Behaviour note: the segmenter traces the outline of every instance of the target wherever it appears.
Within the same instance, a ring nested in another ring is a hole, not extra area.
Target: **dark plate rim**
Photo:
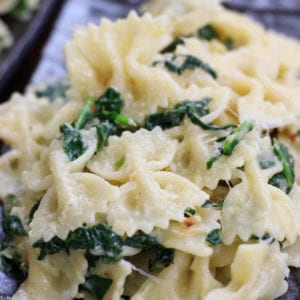
[[[55,9],[65,0],[45,0],[41,2],[39,9],[35,13],[33,18],[26,27],[26,29],[19,39],[15,43],[11,48],[7,49],[8,53],[4,60],[1,61],[0,68],[0,95],[4,93],[6,87],[15,76],[15,74],[19,71],[22,64],[28,57],[29,53],[35,48],[37,42],[44,31],[45,26],[53,16]],[[0,99],[0,103],[6,100],[7,99]]]

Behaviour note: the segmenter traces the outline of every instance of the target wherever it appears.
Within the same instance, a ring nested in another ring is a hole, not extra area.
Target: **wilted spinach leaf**
[[[27,231],[25,229],[21,220],[18,216],[14,215],[11,214],[11,212],[13,207],[18,205],[18,202],[16,196],[12,194],[9,194],[11,195],[6,196],[3,202],[3,206],[4,210],[3,215],[3,228],[6,235],[9,240],[12,239],[13,235],[23,236],[27,235]]]
[[[210,41],[214,39],[218,39],[219,37],[219,36],[216,30],[213,25],[209,24],[206,25],[198,29],[198,37],[202,39],[204,39]]]
[[[118,125],[133,127],[137,127],[135,123],[132,119],[127,116],[120,114],[124,106],[124,101],[119,92],[112,88],[108,88],[102,96],[98,98],[95,102],[96,109],[95,114],[102,122],[106,120]]]
[[[55,237],[50,240],[51,241],[46,242],[41,239],[32,244],[33,248],[40,248],[40,252],[38,258],[38,260],[40,260],[44,259],[47,255],[51,255],[59,253],[62,251],[67,251],[68,249],[66,244],[65,241],[57,237]]]
[[[60,131],[64,134],[64,151],[71,161],[76,159],[82,155],[86,151],[87,147],[82,138],[80,130],[84,128],[92,119],[97,132],[98,141],[97,146],[97,151],[102,151],[106,143],[109,136],[122,132],[123,130],[132,129],[137,127],[136,123],[129,117],[121,114],[121,111],[124,106],[124,102],[119,92],[112,88],[108,88],[103,95],[94,101],[92,97],[88,97],[78,115],[78,116],[72,125],[65,123],[60,127]],[[93,111],[93,106],[96,109]]]
[[[229,51],[234,49],[234,44],[233,40],[229,37],[225,38],[222,39],[213,25],[209,24],[208,24],[204,26],[200,28],[199,27],[197,34],[198,34],[198,38],[203,39],[208,41],[212,41],[214,39],[218,40],[224,44],[227,50],[229,50]]]
[[[183,120],[185,115],[185,109],[179,108],[181,109],[176,109],[176,106],[174,109],[168,110],[164,112],[150,115],[146,118],[144,126],[147,130],[152,130],[154,127],[159,126],[163,129],[167,129],[180,125],[180,124]]]
[[[197,110],[192,106],[188,106],[187,109],[187,115],[193,124],[200,126],[202,129],[207,130],[214,130],[212,131],[225,130],[230,128],[234,128],[237,126],[233,124],[228,124],[223,126],[219,126],[210,124],[203,122],[199,117],[204,115],[199,114]]]
[[[254,128],[254,125],[252,121],[246,120],[233,130],[228,136],[218,140],[221,141],[221,145],[219,149],[219,153],[210,159],[207,163],[207,169],[209,169],[213,166],[214,162],[218,160],[222,155],[228,156],[231,155],[237,145],[244,137],[244,136]]]
[[[66,92],[69,88],[69,85],[66,83],[62,81],[59,81],[52,84],[48,85],[45,89],[36,91],[35,94],[38,98],[45,97],[51,102],[58,98],[66,99]]]
[[[94,101],[92,97],[88,97],[81,110],[80,111],[78,116],[75,122],[74,123],[74,128],[76,129],[80,129],[84,128],[87,123],[92,119],[93,119],[93,113],[91,110],[91,106],[93,105]]]
[[[145,250],[153,249],[154,253],[154,257],[149,260],[148,265],[149,271],[155,272],[165,267],[169,266],[172,262],[174,258],[174,250],[163,247],[153,236],[146,234],[140,231],[132,237],[126,239],[124,242],[125,245],[135,248]]]
[[[65,153],[68,157],[70,161],[72,161],[78,158],[86,151],[87,147],[86,143],[83,140],[81,134],[79,130],[74,128],[73,126],[67,123],[64,123],[60,128],[60,130],[64,137],[64,141],[63,148]]]
[[[275,166],[276,162],[275,164],[275,161],[271,160],[259,160],[259,165],[262,170],[268,169],[274,166]]]
[[[215,229],[211,231],[207,236],[206,241],[210,243],[211,245],[216,246],[220,245],[222,243],[222,239],[220,235],[220,231],[219,229]]]
[[[41,200],[37,200],[39,201],[36,201],[34,205],[32,207],[29,214],[29,223],[31,222],[33,218],[36,211],[38,210]]]
[[[107,256],[113,258],[117,261],[121,258],[120,255],[122,251],[123,241],[121,237],[115,233],[108,225],[104,224],[98,224],[91,227],[82,227],[78,228],[69,235],[66,241],[66,244],[69,249],[82,249],[99,251],[102,256]]]
[[[193,208],[189,207],[185,209],[184,213],[184,217],[188,218],[196,214],[196,210]]]
[[[215,70],[210,67],[207,63],[205,63],[200,59],[194,56],[190,55],[181,55],[173,54],[170,60],[160,61],[156,61],[153,63],[153,67],[161,63],[163,64],[165,68],[169,70],[171,72],[176,73],[180,76],[184,71],[189,70],[194,70],[198,68],[202,69],[204,71],[209,74],[215,79],[217,78],[217,74]]]
[[[216,201],[214,201],[206,200],[204,204],[200,207],[207,208],[211,207],[218,208],[222,208],[224,203],[224,200]]]
[[[66,240],[55,237],[48,242],[41,240],[36,241],[32,246],[35,248],[40,248],[40,252],[38,258],[40,260],[44,259],[47,255],[52,255],[63,251],[67,253],[72,249],[76,250],[77,249],[86,250],[85,256],[88,261],[89,267],[94,267],[98,261],[105,263],[114,263],[122,259],[122,250],[124,245],[143,250],[147,250],[151,249],[154,253],[154,257],[149,260],[149,271],[156,271],[160,268],[168,266],[173,261],[174,255],[174,250],[165,248],[153,237],[142,232],[139,232],[132,237],[123,240],[121,236],[117,235],[107,224],[98,224],[91,227],[82,226],[71,232],[70,232]]]
[[[125,155],[115,163],[114,166],[115,169],[118,170],[124,165],[126,157],[125,159]]]
[[[269,233],[265,233],[262,237],[259,237],[255,235],[253,235],[248,239],[253,240],[261,240],[263,241],[270,240],[269,243],[272,244],[275,240],[275,238],[272,238],[271,240],[271,235]]]
[[[119,114],[122,110],[124,106],[124,101],[121,96],[121,94],[114,89],[112,88],[108,88],[104,93],[103,95],[98,98],[95,102],[96,110],[96,115],[101,118],[106,119],[107,114],[113,111]]]
[[[90,227],[83,226],[78,228],[72,232],[70,232],[66,240],[62,240],[56,236],[48,242],[41,240],[36,241],[33,245],[34,248],[40,248],[40,253],[37,259],[42,260],[47,254],[55,254],[64,251],[69,252],[70,249],[74,249],[93,250],[100,253],[99,256],[106,256],[117,261],[122,257],[120,255],[122,251],[123,241],[121,237],[112,231],[112,230],[108,225],[104,224],[97,224],[97,225]]]
[[[254,125],[252,121],[247,120],[242,123],[230,133],[230,134],[224,141],[222,147],[222,154],[225,155],[231,155],[237,144],[243,139],[246,134],[247,133],[251,131],[254,127]]]
[[[27,232],[24,227],[22,222],[18,216],[12,215],[7,215],[9,216],[4,216],[3,225],[3,226],[5,232],[8,236],[13,235],[23,236],[27,235]]]
[[[178,45],[184,45],[185,43],[184,39],[182,37],[178,37],[168,45],[162,50],[161,51],[162,54],[166,53],[173,52],[175,51]]]
[[[92,295],[98,300],[102,300],[111,285],[113,281],[112,279],[102,277],[95,275],[91,275],[87,277],[86,276],[86,280],[84,284],[80,285],[80,289],[86,290],[88,292]]]
[[[26,272],[25,268],[22,267],[22,256],[16,252],[13,248],[9,247],[7,247],[3,241],[1,242],[0,243],[0,269],[4,271],[2,272],[8,273],[12,271],[13,270],[19,270],[23,272],[23,273],[27,273]]]
[[[110,136],[116,133],[117,130],[115,125],[109,122],[110,121],[105,121],[96,125],[95,126],[95,127],[97,131],[98,142],[97,143],[97,151],[102,151],[109,137]]]
[[[270,184],[279,188],[284,191],[288,194],[291,190],[293,186],[295,181],[295,177],[294,164],[295,164],[293,156],[289,153],[288,148],[284,145],[282,144],[278,144],[275,139],[273,142],[273,149],[275,154],[282,165],[283,170],[280,172],[276,174],[269,180],[269,184]]]
[[[200,116],[203,116],[209,113],[207,106],[212,99],[211,97],[206,97],[201,100],[197,101],[193,101],[187,100],[179,103],[172,109],[167,110],[161,113],[154,114],[150,115],[146,118],[144,127],[148,130],[152,130],[154,127],[159,126],[163,129],[168,129],[180,125],[187,113],[187,110],[191,107],[195,113]]]

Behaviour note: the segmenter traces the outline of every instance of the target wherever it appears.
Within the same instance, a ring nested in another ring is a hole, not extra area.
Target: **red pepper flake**
[[[194,225],[195,224],[195,220],[193,218],[189,218],[184,221],[184,222],[187,227],[190,227]]]

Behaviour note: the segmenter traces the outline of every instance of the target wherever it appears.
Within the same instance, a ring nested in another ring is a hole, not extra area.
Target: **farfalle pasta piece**
[[[45,299],[49,298],[56,299],[70,299],[75,297],[78,293],[78,285],[84,283],[85,279],[85,274],[87,270],[87,263],[82,252],[71,252],[70,255],[62,254],[64,255],[55,255],[47,258],[43,261],[37,261],[37,251],[31,251],[29,244],[27,250],[30,267],[28,276],[25,282],[20,287],[12,298],[13,300],[34,299],[39,299],[37,298]]]
[[[115,264],[101,264],[96,267],[93,273],[103,278],[108,278],[112,280],[112,283],[108,290],[103,299],[105,300],[114,299],[120,299],[122,296],[124,292],[124,287],[126,278],[132,273],[132,264],[124,260],[121,260],[121,261]]]
[[[207,194],[185,178],[170,172],[162,171],[152,172],[143,167],[136,161],[135,172],[129,182],[120,187],[120,197],[114,201],[110,201],[107,216],[108,222],[118,234],[122,234],[133,235],[136,231],[141,230],[146,233],[150,233],[154,227],[165,229],[169,226],[169,221],[176,221],[180,222],[184,220],[184,212],[187,207],[201,206],[207,198]],[[134,218],[128,218],[128,214],[134,216]]]
[[[192,216],[181,223],[171,222],[167,230],[163,230],[157,234],[159,239],[165,247],[171,248],[200,257],[205,257],[209,256],[213,253],[213,249],[209,246],[211,246],[206,240],[207,236],[212,230],[219,229],[221,225],[217,222],[220,218],[220,212],[216,210],[209,208],[197,208],[197,215]]]
[[[241,182],[233,187],[226,196],[223,207],[221,220],[222,224],[222,236],[225,244],[230,245],[234,240],[237,235],[244,241],[250,240],[251,236],[263,237],[266,233],[280,241],[286,239],[292,245],[299,234],[299,213],[294,202],[281,190],[268,184],[262,174],[257,162],[254,159],[245,163],[245,172],[241,178]]]
[[[117,188],[111,185],[99,176],[89,173],[84,173],[83,169],[88,159],[94,154],[96,147],[96,141],[92,139],[89,142],[89,137],[95,134],[94,130],[84,133],[84,138],[90,144],[87,150],[81,157],[69,163],[65,154],[61,148],[61,142],[52,143],[52,150],[49,154],[51,174],[53,178],[53,187],[50,187],[41,202],[40,209],[36,214],[31,224],[31,233],[30,231],[31,240],[34,241],[42,237],[46,240],[50,240],[52,237],[57,236],[63,239],[66,238],[70,230],[73,230],[85,223],[92,224],[96,222],[96,214],[107,212],[109,202],[119,198],[119,192]],[[49,222],[44,222],[46,218]],[[91,210],[95,213],[90,213]]]
[[[237,252],[231,267],[231,281],[225,288],[218,288],[208,293],[204,300],[230,299],[234,299],[238,300],[243,298],[251,300],[260,299],[274,299],[285,292],[287,289],[287,284],[284,279],[288,273],[288,270],[285,264],[285,256],[278,251],[278,246],[273,247],[273,249],[268,249],[269,246],[262,244],[258,244],[254,245],[240,245]],[[272,280],[264,280],[267,278],[272,278]]]
[[[109,139],[107,147],[92,158],[91,158],[87,164],[87,168],[94,173],[104,178],[104,179],[122,183],[128,182],[133,174],[134,176],[136,164],[139,164],[149,170],[156,171],[162,170],[170,166],[175,153],[177,142],[176,140],[171,138],[159,128],[157,128],[150,132],[142,129],[134,133],[126,132],[120,137],[113,136]],[[123,159],[124,160],[122,165],[118,167],[117,162]]]

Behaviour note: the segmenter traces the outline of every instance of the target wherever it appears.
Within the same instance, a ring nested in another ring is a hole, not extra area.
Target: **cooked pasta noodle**
[[[28,276],[11,299],[119,299],[123,297],[133,299],[274,299],[287,291],[288,266],[300,267],[300,203],[299,173],[300,87],[300,46],[298,42],[265,30],[250,19],[222,8],[217,1],[153,1],[144,8],[147,12],[140,16],[132,11],[127,18],[112,23],[104,18],[99,26],[92,25],[76,31],[73,38],[66,46],[66,59],[71,87],[67,91],[61,82],[58,90],[51,86],[40,89],[32,88],[24,95],[14,94],[9,101],[0,106],[0,138],[10,149],[0,157],[0,195],[4,203],[4,226],[9,236],[2,246],[2,267],[17,266],[23,270],[28,266]],[[17,253],[22,256],[22,264],[16,260]]]

